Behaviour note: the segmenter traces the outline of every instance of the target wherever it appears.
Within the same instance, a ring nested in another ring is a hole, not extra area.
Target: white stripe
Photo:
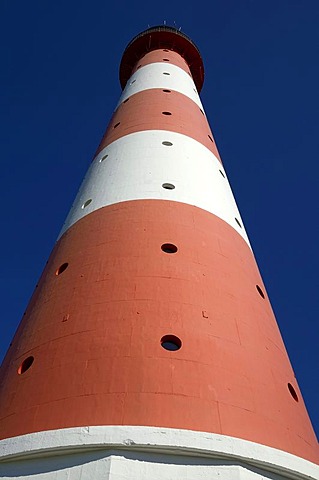
[[[125,100],[135,93],[150,89],[167,89],[176,91],[188,97],[198,105],[203,111],[203,107],[192,78],[183,70],[181,68],[169,63],[152,63],[139,69],[132,75],[123,91],[116,108]],[[170,74],[170,75],[163,74],[164,71]]]
[[[160,130],[148,130],[127,135],[115,141],[102,150],[92,163],[81,186],[72,208],[60,233],[59,237],[72,225],[86,215],[102,207],[120,202],[142,199],[150,199],[167,200],[185,203],[205,210],[219,217],[233,227],[245,240],[249,244],[246,232],[225,173],[219,161],[210,150],[192,138],[175,132]],[[171,183],[176,187],[172,190],[167,190],[161,186],[165,183]],[[172,146],[163,146],[162,141],[172,142]],[[236,222],[236,217],[241,224],[242,228]]]
[[[7,476],[0,478],[39,479],[48,478],[52,479],[79,478],[139,479],[160,478],[174,480],[182,478],[208,479],[272,479],[319,480],[319,466],[302,458],[280,450],[260,444],[228,436],[210,433],[166,428],[135,426],[90,426],[39,432],[11,438],[0,441],[0,466],[2,474]],[[105,465],[108,460],[112,462],[114,458],[119,462],[121,458],[126,463],[114,467],[119,467],[118,475],[107,476]],[[132,463],[126,461],[133,459],[137,468],[131,476]],[[162,471],[158,469],[158,464],[162,464]],[[185,467],[180,471],[179,466]]]

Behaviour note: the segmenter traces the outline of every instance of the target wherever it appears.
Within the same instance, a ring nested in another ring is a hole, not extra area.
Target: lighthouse
[[[175,28],[158,25],[140,33],[126,47],[120,65],[120,81],[123,91],[104,135],[92,161],[1,367],[0,390],[0,477],[6,479],[180,480],[225,479],[319,479],[319,448],[235,200],[199,95],[204,82],[204,66],[199,50],[190,38]]]

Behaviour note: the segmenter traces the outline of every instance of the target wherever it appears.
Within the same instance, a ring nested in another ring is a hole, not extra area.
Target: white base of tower
[[[7,439],[0,441],[0,479],[5,480],[44,480],[116,480],[182,480],[238,480],[270,479],[274,480],[287,479],[319,479],[319,466],[296,456],[273,448],[236,438],[215,434],[165,428],[130,426],[93,426],[40,432]]]

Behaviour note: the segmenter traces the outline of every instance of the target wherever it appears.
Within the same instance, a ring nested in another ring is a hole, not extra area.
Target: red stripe
[[[172,64],[182,69],[191,76],[191,72],[185,59],[184,59],[177,53],[171,50],[163,49],[155,50],[146,54],[136,63],[135,67],[132,72],[132,76],[135,71],[144,66],[154,63],[159,63],[157,62],[163,63],[163,68],[165,68],[165,64]],[[168,62],[164,60],[169,60]]]
[[[265,291],[254,258],[247,244],[234,229],[211,213],[182,203],[152,200],[141,200],[121,203],[102,208],[84,217],[66,232],[54,249],[2,368],[0,407],[1,416],[0,429],[2,438],[38,431],[88,425],[134,425],[157,426],[213,432],[238,437],[281,449],[319,463],[318,445],[314,434],[267,297],[263,299],[256,289],[257,284]],[[163,349],[159,341],[166,335],[174,335],[182,340],[182,348],[174,353]],[[32,355],[35,360],[28,370],[19,375],[17,371],[23,360]],[[178,246],[178,253],[165,253],[160,248],[165,242]],[[293,399],[287,387],[292,382],[299,398],[298,403]],[[68,267],[58,276],[58,268],[66,262]]]
[[[131,96],[127,102],[121,104],[113,115],[101,142],[97,150],[96,154],[112,142],[128,134],[149,130],[164,130],[182,134],[190,137],[201,143],[209,149],[221,161],[219,155],[210,127],[205,116],[197,105],[188,97],[178,92],[165,93],[162,89],[148,89]],[[169,112],[173,115],[166,115],[161,112]],[[166,140],[165,133],[163,133],[163,140]]]

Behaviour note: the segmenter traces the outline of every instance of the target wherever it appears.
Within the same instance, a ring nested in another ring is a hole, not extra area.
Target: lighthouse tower
[[[105,134],[95,155],[2,365],[0,403],[0,477],[6,479],[45,479],[142,480],[319,479],[319,448],[246,233],[199,96],[204,77],[203,63],[198,49],[186,35],[171,27],[161,26],[148,29],[134,38],[124,52],[120,68],[120,80],[123,91]]]

